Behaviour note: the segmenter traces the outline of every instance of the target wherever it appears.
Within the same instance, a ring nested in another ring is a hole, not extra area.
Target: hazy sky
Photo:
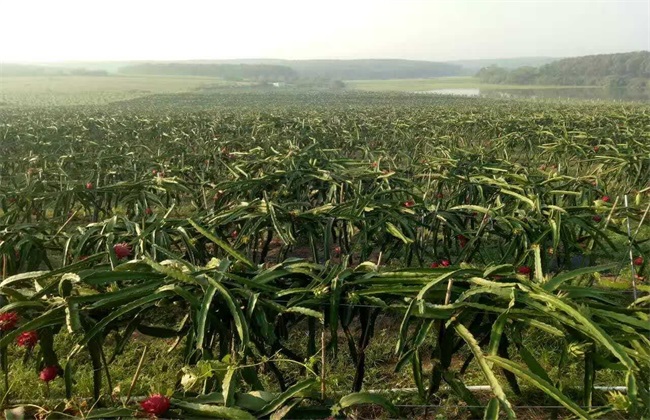
[[[563,0],[548,1],[530,0],[493,1],[488,0],[219,0],[152,1],[148,0],[0,0],[0,61],[18,61],[164,59],[284,58],[401,58],[435,60],[449,60],[465,58],[499,58],[523,56],[568,56],[650,49],[650,0],[579,1]]]

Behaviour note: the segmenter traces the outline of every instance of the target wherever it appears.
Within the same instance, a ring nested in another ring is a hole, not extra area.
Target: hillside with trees
[[[534,67],[539,67],[558,60],[561,58],[553,57],[514,57],[516,58],[476,59],[471,59],[450,61],[449,63],[462,66],[463,73],[474,75],[478,71],[485,67],[496,66],[508,69],[515,69],[521,67],[525,67],[529,66]]]
[[[460,65],[453,64],[423,61],[388,59],[347,60],[298,60],[251,59],[247,60],[230,60],[202,62],[146,63],[129,65],[121,68],[119,72],[127,74],[196,75],[244,79],[275,79],[289,81],[297,79],[308,80],[348,80],[425,78],[460,75],[462,69]]]
[[[461,66],[456,64],[409,60],[387,59],[361,59],[359,60],[297,60],[288,62],[287,65],[294,69],[301,77],[310,78],[323,78],[337,80],[394,79],[427,78],[459,75],[461,71]]]
[[[76,68],[67,68],[51,66],[21,64],[5,63],[0,63],[0,76],[6,77],[41,76],[108,76],[108,71],[98,69]]]
[[[477,77],[483,82],[487,83],[506,84],[575,85],[582,86],[595,85],[617,87],[645,88],[650,78],[650,52],[645,51],[627,53],[594,55],[562,59],[539,67],[526,66],[510,70],[497,66],[491,66],[483,68],[477,73]]]
[[[130,65],[120,68],[120,73],[127,74],[153,75],[198,76],[218,77],[228,80],[280,81],[292,81],[298,78],[296,71],[289,67],[280,65],[268,64],[210,64],[196,63],[174,62],[167,63],[159,62],[152,63],[143,63]]]

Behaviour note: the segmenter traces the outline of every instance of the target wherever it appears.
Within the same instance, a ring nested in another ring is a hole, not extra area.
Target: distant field
[[[485,84],[480,82],[476,77],[446,77],[426,79],[399,79],[377,80],[353,80],[344,82],[348,88],[357,90],[378,91],[420,91],[438,89],[461,88],[478,88],[486,90],[536,89],[581,88],[592,88],[595,86],[583,86],[529,85],[513,85]]]
[[[0,77],[0,107],[25,106],[81,106],[103,105],[116,102],[141,98],[157,94],[173,94],[193,92],[211,92],[222,87],[250,86],[252,82],[234,82],[215,77],[183,76],[112,75],[103,77],[93,76],[44,76]],[[594,98],[593,91],[602,96],[600,88],[589,86],[547,86],[482,84],[476,77],[442,77],[426,79],[353,80],[345,82],[348,90],[385,92],[413,92],[440,89],[468,88],[491,92],[498,94],[502,91],[536,91],[535,95],[544,96],[546,92],[561,91],[558,96],[573,97],[587,99]],[[288,86],[277,91],[282,92],[305,89],[300,86]],[[588,93],[591,88],[592,96],[581,95]]]
[[[218,78],[183,76],[114,76],[100,77],[78,76],[41,76],[37,77],[0,77],[0,105],[99,105],[115,101],[131,99],[151,94],[185,92],[207,87],[232,85],[233,83]]]

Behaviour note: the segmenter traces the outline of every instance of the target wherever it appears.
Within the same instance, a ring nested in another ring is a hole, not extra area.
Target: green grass
[[[377,80],[357,80],[345,81],[346,85],[349,89],[371,91],[423,91],[437,89],[472,88],[479,88],[483,90],[502,90],[525,89],[563,89],[586,88],[594,88],[598,86],[569,86],[547,85],[512,85],[490,84],[481,83],[476,77],[445,77],[426,79],[399,79]]]
[[[117,397],[126,396],[139,361],[146,346],[148,347],[144,367],[132,393],[133,396],[147,395],[152,392],[165,392],[174,388],[178,373],[182,365],[181,355],[182,345],[169,352],[172,340],[155,339],[144,336],[129,341],[123,353],[110,365],[111,385],[110,389],[103,370],[103,392]],[[17,346],[10,346],[9,358],[11,362],[9,367],[10,401],[29,401],[36,404],[41,404],[50,399],[61,401],[65,399],[64,379],[58,378],[50,383],[49,392],[38,376],[39,371],[32,358],[28,356],[25,349]],[[73,358],[74,370],[74,395],[91,399],[93,393],[93,370],[87,351],[81,351]],[[56,334],[55,349],[62,358],[61,365],[65,364],[65,356],[71,347],[74,337],[66,333]],[[114,350],[113,340],[109,337],[104,347],[106,357],[110,359]],[[38,352],[41,346],[36,346],[34,351]]]
[[[103,370],[103,393],[111,395],[116,401],[126,397],[143,351],[147,348],[142,371],[133,389],[131,396],[136,398],[157,392],[167,393],[174,389],[182,363],[183,343],[172,349],[172,339],[161,339],[139,336],[129,342],[124,351],[109,367],[111,378],[110,390]],[[363,390],[411,389],[415,387],[410,365],[396,373],[394,369],[397,358],[393,346],[398,334],[401,317],[384,316],[378,321],[377,330],[366,351],[366,379]],[[38,372],[32,360],[25,359],[25,349],[10,345],[10,368],[9,382],[11,386],[10,401],[29,401],[35,405],[53,409],[53,401],[64,401],[65,395],[63,378],[59,378],[50,383],[49,391],[38,378]],[[561,378],[567,394],[579,394],[584,372],[578,357],[572,360],[561,375],[557,368],[562,345],[557,338],[552,338],[536,330],[526,335],[524,343],[553,378]],[[352,386],[354,367],[342,334],[339,338],[339,357],[328,356],[327,373],[327,391],[330,396],[347,394]],[[74,371],[76,404],[82,407],[92,395],[93,384],[92,369],[87,353],[82,351],[74,359]],[[546,405],[555,406],[554,401],[520,381],[523,393],[517,397],[508,386],[504,376],[498,371],[497,376],[503,384],[514,406]],[[395,404],[409,405],[432,404],[420,399],[416,392],[385,392]],[[468,412],[458,408],[465,403],[451,396],[443,400],[441,412],[454,418],[466,418]],[[597,385],[624,385],[624,373],[607,370],[603,370],[598,373]],[[465,385],[485,385],[485,380],[475,360],[470,365],[463,377]],[[429,358],[436,343],[432,336],[427,339],[422,347],[424,373],[428,375],[432,366]],[[57,334],[55,347],[62,356],[69,348],[73,337],[67,333]],[[291,332],[291,344],[297,348],[306,345],[305,328],[294,328]],[[265,386],[275,387],[273,375],[262,370],[260,379]],[[466,350],[454,357],[452,364],[458,370],[470,352]],[[104,346],[105,355],[110,358],[114,349],[113,336],[109,336]],[[299,381],[300,372],[296,365],[279,363],[285,368],[290,367],[290,376]],[[479,392],[475,395],[482,403],[487,403],[488,393]],[[595,401],[604,401],[604,392],[596,392]],[[550,414],[550,409],[537,408],[539,413]],[[437,395],[446,395],[448,391],[444,387]]]

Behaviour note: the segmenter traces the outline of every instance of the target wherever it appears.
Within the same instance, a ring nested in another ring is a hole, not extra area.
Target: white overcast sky
[[[448,60],[468,58],[499,58],[529,56],[569,56],[650,49],[650,0],[579,1],[565,0],[517,0],[503,1],[481,0],[208,0],[157,1],[141,0],[0,0],[0,61],[117,60],[223,59],[232,58],[400,58],[434,60]]]

